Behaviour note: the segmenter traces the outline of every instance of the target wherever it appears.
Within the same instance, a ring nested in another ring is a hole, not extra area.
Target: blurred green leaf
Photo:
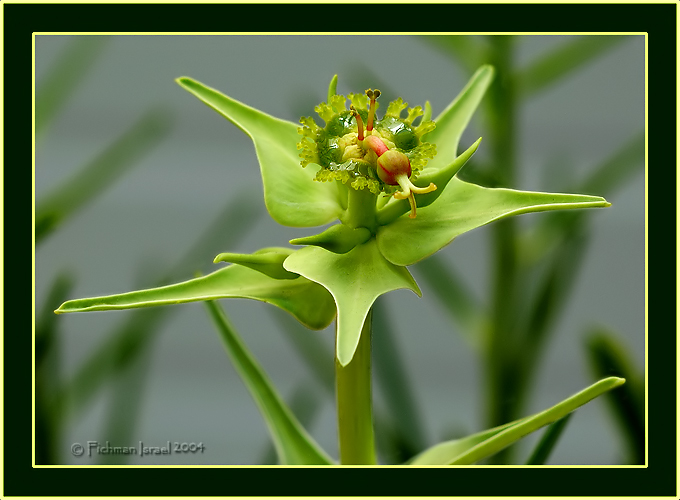
[[[51,343],[54,339],[54,334],[57,318],[54,314],[54,307],[63,302],[74,287],[75,279],[71,273],[61,272],[53,281],[44,301],[43,306],[37,315],[35,323],[35,355],[36,365],[39,365],[44,358],[53,350]]]
[[[372,343],[372,353],[374,360],[374,372],[387,407],[386,415],[389,415],[393,430],[391,437],[395,442],[396,463],[400,463],[413,456],[425,447],[426,441],[423,425],[417,403],[407,371],[398,348],[397,336],[393,332],[393,325],[389,322],[387,307],[382,300],[377,300],[373,306]]]
[[[435,297],[441,304],[459,324],[461,333],[470,346],[478,352],[480,352],[486,341],[485,337],[487,316],[480,303],[473,292],[452,267],[446,263],[440,255],[435,254],[415,264],[416,275],[423,279],[435,293]]]
[[[129,353],[126,358],[125,369],[116,370],[113,380],[112,394],[107,404],[108,408],[104,418],[104,427],[101,434],[100,442],[107,442],[125,444],[133,442],[144,394],[144,386],[147,381],[152,354],[152,342],[143,342],[138,349]],[[126,464],[132,456],[127,454],[101,454],[99,463],[106,464]]]
[[[626,142],[608,158],[602,163],[594,168],[592,174],[581,184],[579,189],[586,193],[610,193],[621,187],[627,182],[636,174],[644,171],[646,143],[645,132],[641,131]]]
[[[645,397],[644,374],[635,368],[629,354],[620,340],[611,332],[602,328],[592,328],[587,337],[588,355],[593,373],[598,377],[612,375],[626,378],[628,382],[622,390],[613,392],[607,396],[606,400],[628,445],[631,462],[635,464],[644,464],[646,455],[645,444]]]
[[[307,384],[303,383],[302,385],[298,385],[288,399],[288,406],[303,428],[308,428],[313,422],[321,410],[323,405],[323,401],[315,391]],[[271,444],[264,453],[262,459],[258,462],[266,465],[278,463],[277,455],[275,447]]]
[[[256,403],[268,427],[276,448],[280,463],[284,465],[324,465],[333,463],[331,458],[326,454],[303,428],[290,410],[276,392],[268,377],[247,349],[220,307],[213,302],[206,302],[206,306],[219,331],[226,349],[235,367]]]
[[[485,49],[483,41],[477,37],[466,35],[427,35],[420,38],[451,57],[455,61],[463,65],[466,70],[473,71],[477,68],[482,58]]]
[[[110,379],[134,364],[134,359],[146,351],[148,346],[152,343],[162,324],[174,310],[173,308],[151,308],[133,311],[125,320],[122,325],[118,326],[89,358],[81,365],[72,378],[64,387],[60,396],[64,401],[68,401],[68,410],[74,413],[83,408],[102,387]],[[171,270],[164,277],[154,281],[159,285],[175,281],[194,271],[215,254],[217,248],[234,245],[251,229],[262,213],[260,206],[251,193],[245,192],[229,202],[222,211],[208,226],[202,235]],[[56,318],[51,307],[50,318]],[[63,298],[53,304],[63,303]],[[238,217],[233,216],[238,211]]]
[[[590,194],[597,193],[605,193],[608,197],[613,195],[636,175],[643,172],[645,160],[645,135],[644,131],[631,138],[602,162],[591,169],[592,173],[574,187],[574,191]],[[528,235],[518,242],[521,246],[519,252],[525,265],[543,260],[549,252],[558,250],[570,236],[583,230],[578,228],[589,214],[583,211],[552,212],[540,219]]]
[[[122,325],[116,328],[87,359],[77,370],[75,374],[64,387],[59,397],[64,403],[64,410],[68,410],[70,414],[75,414],[82,410],[102,388],[105,384],[129,368],[134,367],[136,358],[145,352],[159,333],[162,322],[168,318],[170,313],[177,310],[167,308],[157,308],[151,309],[139,310],[128,316]]]
[[[109,37],[101,36],[76,36],[71,39],[65,50],[56,61],[48,74],[43,77],[35,92],[35,135],[40,134],[53,119],[76,88],[77,84],[87,72],[100,54]]]
[[[589,35],[570,40],[548,54],[539,58],[517,74],[518,88],[523,97],[535,94],[547,88],[565,76],[572,74],[575,70],[585,65],[628,38],[624,36],[612,35]]]
[[[547,459],[560,437],[565,427],[572,415],[571,413],[548,426],[544,434],[531,456],[527,461],[527,465],[544,465]]]
[[[37,202],[35,210],[35,240],[36,246],[71,215],[107,188],[166,135],[169,130],[170,116],[165,112],[154,110],[147,113],[115,142],[85,166],[72,178]]]
[[[307,366],[311,375],[325,390],[330,395],[334,395],[335,389],[334,352],[324,342],[319,333],[311,331],[303,326],[289,315],[278,309],[270,308],[269,310],[275,319],[280,331],[293,347]]]
[[[74,280],[70,273],[60,273],[52,283],[42,307],[36,318],[35,329],[34,359],[35,363],[35,396],[34,400],[35,408],[35,456],[36,464],[47,465],[52,465],[60,463],[60,445],[63,422],[61,418],[61,401],[58,397],[62,382],[60,348],[60,339],[57,333],[58,324],[52,310],[56,305],[63,301],[73,288]]]
[[[543,346],[560,313],[566,305],[569,295],[573,289],[579,276],[578,271],[586,254],[586,247],[587,237],[582,226],[578,225],[571,228],[566,228],[561,245],[555,248],[554,252],[546,258],[547,262],[544,267],[535,266],[533,280],[536,284],[535,290],[529,290],[525,292],[528,304],[526,312],[518,320],[524,326],[519,329],[522,338],[516,341],[523,347],[517,352],[521,360],[518,364],[517,370],[527,383],[531,380]]]
[[[516,421],[461,438],[439,443],[422,452],[411,460],[407,462],[407,465],[440,465],[449,463],[452,457],[456,457],[494,436],[502,431],[523,421],[524,419]]]
[[[473,464],[502,450],[516,441],[546,425],[561,419],[574,410],[606,392],[625,383],[624,379],[613,377],[609,377],[598,382],[544,411],[508,424],[461,439],[446,443],[441,443],[417,456],[410,464],[415,465],[466,465]]]

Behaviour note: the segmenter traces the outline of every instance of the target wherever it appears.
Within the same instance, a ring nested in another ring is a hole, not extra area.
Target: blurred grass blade
[[[442,464],[457,465],[467,465],[472,464],[497,453],[520,439],[544,426],[561,419],[574,410],[606,392],[625,383],[624,379],[613,377],[609,377],[598,382],[544,411],[508,424],[461,439],[446,443],[442,443],[424,452],[413,460],[410,464],[417,465],[438,465]],[[446,455],[445,451],[452,451]]]
[[[102,50],[109,37],[101,36],[77,36],[72,38],[65,50],[54,64],[49,73],[41,81],[40,85],[35,92],[35,132],[37,136],[53,119],[76,88],[78,82],[88,71]]]
[[[592,369],[597,377],[612,375],[626,378],[628,382],[620,391],[615,391],[607,395],[606,400],[622,433],[625,437],[629,449],[631,462],[637,464],[645,464],[645,434],[644,375],[635,369],[628,353],[620,341],[611,333],[601,328],[595,328],[589,333],[587,343],[588,353]]]
[[[585,193],[604,193],[608,194],[621,187],[634,175],[644,171],[645,157],[645,132],[641,131],[635,136],[629,140],[611,156],[598,166],[593,169],[593,173],[582,183],[580,189]]]
[[[72,214],[107,188],[138,160],[162,139],[169,130],[169,114],[159,110],[154,110],[147,113],[115,142],[84,167],[70,180],[44,197],[36,203],[35,216],[35,238],[36,246],[51,232],[67,219]]]
[[[288,404],[292,412],[304,428],[310,427],[314,420],[318,415],[323,405],[323,401],[308,383],[296,387],[293,393],[288,399]],[[259,463],[267,465],[274,464],[278,462],[275,448],[270,444]]]
[[[335,390],[334,352],[332,347],[326,345],[318,332],[311,331],[303,326],[289,315],[279,309],[267,308],[274,317],[280,330],[308,367],[311,375],[324,389],[329,395],[334,396]]]
[[[419,38],[430,44],[449,56],[462,65],[468,71],[473,71],[479,66],[484,50],[484,44],[480,39],[467,35],[427,35]]]
[[[547,429],[531,456],[527,461],[527,465],[544,465],[547,459],[561,435],[572,414],[571,413],[550,425]]]
[[[116,376],[133,366],[137,357],[152,343],[159,331],[162,321],[166,319],[172,310],[156,308],[136,311],[128,316],[124,323],[98,347],[78,369],[76,373],[64,388],[60,396],[64,403],[64,409],[70,413],[75,414],[82,410],[112,377]]]
[[[113,381],[113,393],[108,404],[108,410],[104,419],[104,428],[99,442],[108,441],[117,445],[132,446],[138,418],[141,412],[141,406],[145,383],[148,377],[152,351],[150,342],[145,342],[142,349],[137,349],[134,353],[134,358],[128,357],[127,369],[118,371]],[[127,454],[114,454],[102,454],[100,464],[127,464],[131,456]]]
[[[332,464],[331,459],[314,441],[297,420],[293,414],[276,392],[271,382],[263,370],[250,353],[219,306],[213,302],[205,302],[206,306],[220,334],[226,349],[235,367],[256,403],[268,427],[276,448],[281,465],[295,465]]]
[[[484,311],[472,292],[457,273],[448,265],[444,261],[440,255],[436,254],[414,265],[417,275],[426,282],[429,287],[435,292],[435,296],[443,306],[459,324],[461,333],[470,346],[480,353],[485,342],[484,335],[486,331],[485,325],[487,321]]]
[[[549,257],[549,262],[543,274],[534,279],[538,284],[535,289],[535,293],[530,295],[530,304],[526,313],[519,321],[526,322],[523,331],[521,355],[524,359],[521,365],[526,382],[532,379],[534,369],[545,341],[563,308],[567,305],[567,299],[574,287],[579,276],[578,272],[585,256],[588,238],[580,224],[572,228],[565,228],[565,234],[560,244]]]
[[[518,84],[518,89],[522,97],[533,95],[547,88],[580,67],[584,66],[599,56],[628,38],[624,36],[612,35],[593,35],[589,36],[583,36],[567,42],[550,53],[541,57],[519,72],[517,76]]]
[[[60,400],[57,396],[62,382],[60,350],[60,339],[57,333],[57,325],[56,318],[52,311],[55,305],[60,303],[69,294],[73,287],[74,281],[71,275],[67,273],[61,273],[54,281],[51,286],[46,299],[36,319],[35,330],[34,358],[35,362],[34,386],[35,390],[35,456],[36,464],[47,465],[54,465],[60,463],[60,457],[62,425]]]
[[[63,272],[57,276],[52,283],[40,312],[37,315],[35,322],[35,356],[36,366],[40,364],[43,358],[50,352],[52,348],[50,343],[53,338],[57,318],[54,314],[54,307],[59,305],[70,294],[74,287],[75,281],[74,277],[69,273]]]
[[[629,140],[601,163],[592,169],[593,173],[572,189],[587,194],[596,193],[605,194],[608,198],[618,189],[622,188],[635,175],[644,171],[645,153],[645,135],[643,131]],[[544,258],[547,252],[560,246],[568,235],[590,215],[586,212],[578,211],[548,213],[540,219],[531,235],[523,241],[520,254],[526,262],[536,262]]]
[[[391,416],[392,427],[394,427],[393,438],[397,440],[399,445],[397,451],[398,455],[396,462],[400,463],[416,454],[426,446],[426,439],[416,400],[412,391],[412,385],[408,377],[398,349],[398,342],[388,319],[388,315],[384,301],[379,299],[373,304],[373,345],[372,354],[374,358],[374,366],[375,374],[387,407],[387,414]]]
[[[557,420],[604,393],[625,383],[625,379],[610,377],[596,383],[550,408],[525,419],[519,423],[504,430],[453,459],[450,463],[455,465],[472,464],[482,459],[492,455],[505,448],[516,441],[540,428]]]
[[[122,325],[117,327],[77,371],[75,375],[65,387],[61,396],[68,401],[70,411],[76,413],[82,409],[110,378],[134,365],[134,359],[147,350],[146,346],[151,344],[163,323],[175,309],[171,308],[154,308],[145,310],[135,310],[129,314]],[[158,286],[175,281],[199,268],[206,262],[210,262],[217,249],[233,246],[252,228],[263,211],[252,193],[245,192],[229,202],[222,211],[208,226],[201,236],[165,277],[153,281]],[[57,318],[51,309],[50,318]]]
[[[409,465],[436,465],[447,464],[452,458],[460,455],[504,430],[521,422],[523,420],[518,420],[500,426],[461,438],[439,443],[422,452],[407,463]]]

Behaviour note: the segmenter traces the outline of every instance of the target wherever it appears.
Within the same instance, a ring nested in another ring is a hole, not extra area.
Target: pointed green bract
[[[343,224],[336,224],[319,234],[307,237],[299,238],[291,240],[290,243],[294,245],[312,245],[320,247],[336,253],[347,253],[358,245],[364,243],[370,239],[372,235],[368,229],[364,227],[352,228]]]
[[[604,198],[593,196],[519,191],[507,189],[490,189],[467,183],[454,176],[436,202],[419,210],[416,218],[401,217],[390,224],[379,228],[377,236],[378,245],[383,255],[392,263],[403,266],[410,265],[434,253],[451,242],[456,237],[466,232],[494,221],[510,216],[541,211],[601,207],[606,207],[610,205]]]
[[[207,302],[206,305],[220,333],[226,349],[235,367],[259,408],[272,436],[280,463],[284,465],[325,465],[332,464],[332,460],[305,430],[279,395],[267,375],[249,351],[219,306],[213,302]]]
[[[336,357],[344,367],[351,361],[357,346],[364,321],[370,308],[377,297],[392,290],[406,288],[421,296],[420,289],[406,268],[393,265],[384,258],[378,250],[375,239],[371,239],[366,243],[357,246],[348,253],[338,254],[313,246],[304,248],[294,253],[284,263],[284,267],[326,287],[333,296],[337,305],[338,317],[336,348]]]
[[[298,277],[298,274],[289,272],[283,268],[282,263],[295,250],[281,247],[271,247],[258,250],[252,254],[222,253],[215,257],[213,263],[224,262],[228,262],[238,264],[255,270],[275,279],[294,279]]]
[[[183,77],[176,80],[181,86],[221,114],[237,126],[253,140],[260,166],[263,181],[265,204],[272,218],[282,225],[304,227],[323,225],[338,218],[342,212],[337,184],[313,182],[315,171],[311,168],[302,169],[296,146],[300,139],[296,124],[273,117],[233,99],[188,77]]]
[[[496,453],[525,436],[543,427],[564,417],[581,406],[601,395],[625,383],[625,379],[614,377],[605,378],[550,408],[541,412],[508,424],[457,440],[438,444],[420,454],[411,461],[411,465],[466,465],[473,464]]]
[[[479,68],[463,90],[435,120],[436,128],[423,136],[423,140],[436,144],[437,154],[427,165],[423,170],[422,175],[426,175],[433,171],[438,170],[450,164],[456,158],[459,141],[472,116],[475,112],[494,76],[494,70],[492,66],[486,65]]]
[[[327,96],[327,102],[330,102],[332,97],[337,94],[337,88],[338,74],[334,75],[329,84],[329,86]]]
[[[309,328],[320,329],[327,327],[332,321],[335,315],[335,305],[331,296],[325,288],[303,277],[295,279],[278,280],[249,268],[233,264],[211,274],[180,283],[162,287],[107,296],[74,300],[66,302],[57,309],[56,313],[80,312],[125,309],[229,298],[244,298],[257,300],[272,304],[290,313]]]

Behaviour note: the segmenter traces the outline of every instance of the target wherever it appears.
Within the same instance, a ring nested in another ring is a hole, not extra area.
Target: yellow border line
[[[465,0],[448,1],[444,0],[432,0],[428,3],[439,5],[512,5],[520,4],[525,5],[592,5],[600,4],[605,5],[630,5],[677,4],[677,0],[659,0],[647,2],[639,0],[599,0],[595,1],[583,0],[550,0],[546,1],[530,0],[523,1],[509,0],[476,0],[472,2]],[[163,5],[173,4],[178,5],[183,4],[188,5],[213,5],[222,4],[226,5],[237,4],[242,5],[244,1],[234,0],[230,1],[212,0],[201,0],[200,4],[191,4],[184,0],[147,0],[142,2],[134,0],[110,0],[106,1],[76,0],[67,1],[51,0],[40,0],[41,4],[86,5],[95,5],[101,3],[116,5],[158,4]],[[292,2],[285,0],[249,0],[246,4],[284,4],[294,6],[309,4],[324,5],[318,0],[299,0]],[[370,4],[413,4],[412,0],[373,0]],[[22,1],[6,0],[2,3],[11,4],[35,4],[35,1]],[[343,5],[363,4],[367,2],[360,0],[341,1]]]
[[[559,36],[563,35],[574,36],[614,36],[618,35],[635,36],[646,36],[647,32],[614,31],[610,32],[589,32],[585,31],[577,32],[566,31],[562,32],[524,32],[520,31],[514,32],[491,31],[465,32],[421,32],[417,31],[407,32],[363,33],[351,32],[297,32],[293,33],[285,32],[192,32],[113,32],[106,31],[95,32],[34,32],[32,36],[165,36],[283,36],[287,37],[306,36],[353,36],[357,37],[414,36],[437,36],[441,35],[454,36],[485,35],[547,36]]]

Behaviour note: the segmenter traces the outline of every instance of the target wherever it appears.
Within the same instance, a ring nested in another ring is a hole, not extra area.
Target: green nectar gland
[[[379,120],[376,113],[380,91],[368,89],[365,94],[333,95],[328,103],[319,104],[314,110],[326,123],[322,129],[310,116],[299,119],[302,125],[298,130],[302,138],[298,144],[302,168],[312,163],[320,167],[315,176],[316,181],[339,181],[356,190],[366,189],[375,194],[393,195],[398,199],[408,199],[411,206],[411,219],[416,216],[416,204],[414,195],[430,192],[437,188],[433,183],[423,188],[415,186],[412,182],[436,152],[435,146],[422,140],[422,136],[435,128],[435,122],[421,119],[417,126],[413,122],[424,113],[420,106],[408,109],[406,118],[401,118],[401,114],[408,105],[400,98],[390,103],[383,117]],[[351,104],[347,110],[348,98]]]

